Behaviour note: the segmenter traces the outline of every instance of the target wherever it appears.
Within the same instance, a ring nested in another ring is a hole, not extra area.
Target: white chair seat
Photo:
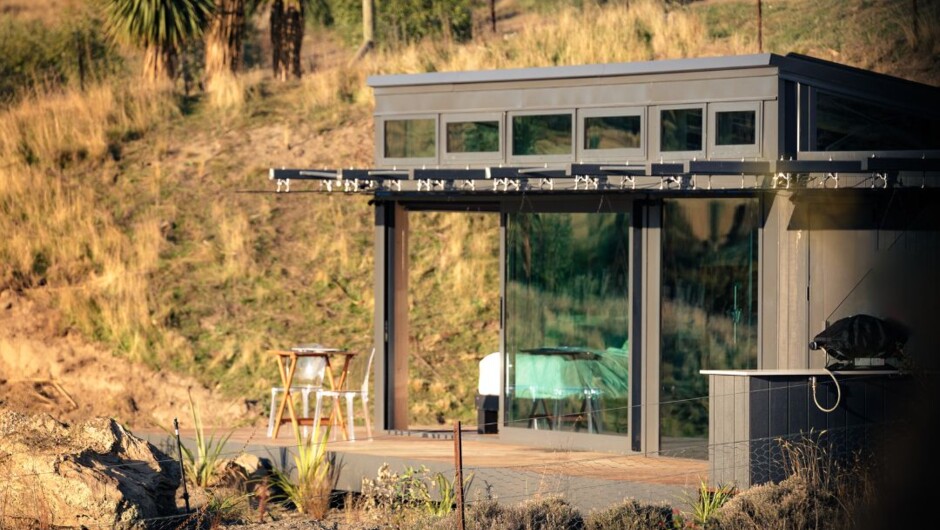
[[[355,436],[353,406],[354,399],[358,396],[362,403],[365,424],[368,438],[372,438],[369,404],[369,380],[375,352],[375,348],[373,348],[369,358],[362,385],[359,390],[333,390],[321,388],[316,391],[316,404],[314,416],[314,425],[319,425],[322,412],[324,398],[334,399],[334,407],[339,405],[340,397],[346,400],[346,422],[341,426],[345,428],[348,423],[348,437],[350,441],[355,441]]]

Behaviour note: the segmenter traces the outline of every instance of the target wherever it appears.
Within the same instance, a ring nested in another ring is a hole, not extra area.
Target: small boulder
[[[232,487],[248,492],[252,491],[253,486],[271,475],[273,466],[269,460],[247,453],[241,453],[236,458],[223,460],[220,464],[221,471],[217,485]]]
[[[6,507],[0,515],[0,528],[11,522],[33,521],[43,526],[106,527],[126,528],[141,525],[144,519],[176,514],[175,492],[180,482],[178,464],[156,447],[132,434],[113,419],[99,418],[72,425],[59,422],[47,414],[32,416],[3,410],[0,414],[0,473],[7,477],[5,487],[0,489],[0,506]]]

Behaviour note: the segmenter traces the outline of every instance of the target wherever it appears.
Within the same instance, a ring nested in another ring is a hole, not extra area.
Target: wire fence
[[[600,510],[629,498],[650,502],[664,502],[683,509],[703,483],[713,487],[723,483],[745,486],[782,480],[794,469],[793,447],[810,440],[837,465],[847,468],[858,462],[879,464],[878,450],[889,443],[902,446],[909,441],[899,439],[916,431],[904,417],[889,416],[823,429],[755,436],[746,431],[722,441],[701,438],[681,447],[672,447],[627,454],[612,454],[574,450],[560,442],[550,449],[508,447],[503,450],[492,436],[470,434],[462,445],[464,463],[460,471],[470,480],[463,505],[472,506],[488,500],[512,504],[559,496],[584,511]],[[434,473],[453,479],[459,469],[448,456],[447,445],[454,443],[447,432],[437,432],[428,437],[413,437],[421,441],[408,450],[408,437],[386,433],[350,440],[301,437],[292,445],[274,446],[264,437],[252,433],[242,442],[230,441],[218,454],[219,460],[232,459],[245,452],[265,451],[270,459],[289,473],[292,460],[286,456],[296,453],[298,442],[312,448],[324,443],[340,474],[350,472],[344,467],[360,453],[390,458],[399,474],[426,464],[429,482]],[[770,387],[728,392],[636,405],[596,409],[602,416],[628,413],[638,407],[643,411],[655,411],[659,406],[685,402],[708,403],[709,399],[744,397],[769,399],[781,389]],[[158,458],[150,463],[136,462],[104,463],[82,455],[82,463],[101,473],[119,473],[127,469],[176,466],[175,447],[164,441]],[[0,483],[59,473],[59,468],[6,474]],[[193,513],[160,517],[146,522],[183,526],[192,523]],[[520,418],[506,422],[483,423],[476,428],[533,427],[532,418]],[[359,476],[346,477],[347,488],[356,489],[363,479],[374,479],[379,471],[358,469]],[[806,392],[812,390],[808,377],[802,381],[792,378],[786,388]],[[850,378],[854,385],[886,379],[882,376],[855,375]],[[569,431],[545,432],[557,440]],[[625,448],[629,443],[628,433],[621,433]],[[444,442],[432,451],[428,442]],[[7,453],[1,460],[8,461],[17,453]],[[395,451],[385,444],[402,444]],[[806,400],[804,407],[814,407],[812,400]]]

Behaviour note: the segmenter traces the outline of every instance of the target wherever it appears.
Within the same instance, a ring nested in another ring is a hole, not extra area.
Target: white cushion
[[[485,356],[479,363],[479,374],[478,393],[481,395],[499,395],[500,391],[501,363],[502,357],[500,352],[495,352]]]

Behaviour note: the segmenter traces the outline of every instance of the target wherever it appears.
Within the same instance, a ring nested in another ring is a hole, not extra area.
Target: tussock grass
[[[5,266],[0,272],[0,286],[18,290],[45,287],[46,293],[66,314],[68,323],[100,340],[112,339],[127,352],[140,353],[143,343],[141,332],[149,317],[149,286],[145,276],[154,270],[161,238],[156,218],[142,217],[123,223],[108,206],[104,188],[113,184],[112,152],[117,141],[135,135],[174,114],[171,94],[165,89],[121,89],[102,84],[83,92],[75,89],[38,94],[0,112],[0,212],[0,230],[9,235],[0,250]]]
[[[431,71],[451,71],[635,61],[685,57],[699,52],[707,42],[707,33],[700,18],[686,10],[672,10],[659,0],[640,0],[633,2],[618,2],[603,6],[587,2],[582,9],[571,7],[561,9],[551,16],[551,23],[528,25],[521,31],[498,40],[491,40],[460,47],[425,42],[398,51],[381,53],[376,58],[374,65],[376,72],[413,73]],[[588,27],[584,21],[592,21]]]

